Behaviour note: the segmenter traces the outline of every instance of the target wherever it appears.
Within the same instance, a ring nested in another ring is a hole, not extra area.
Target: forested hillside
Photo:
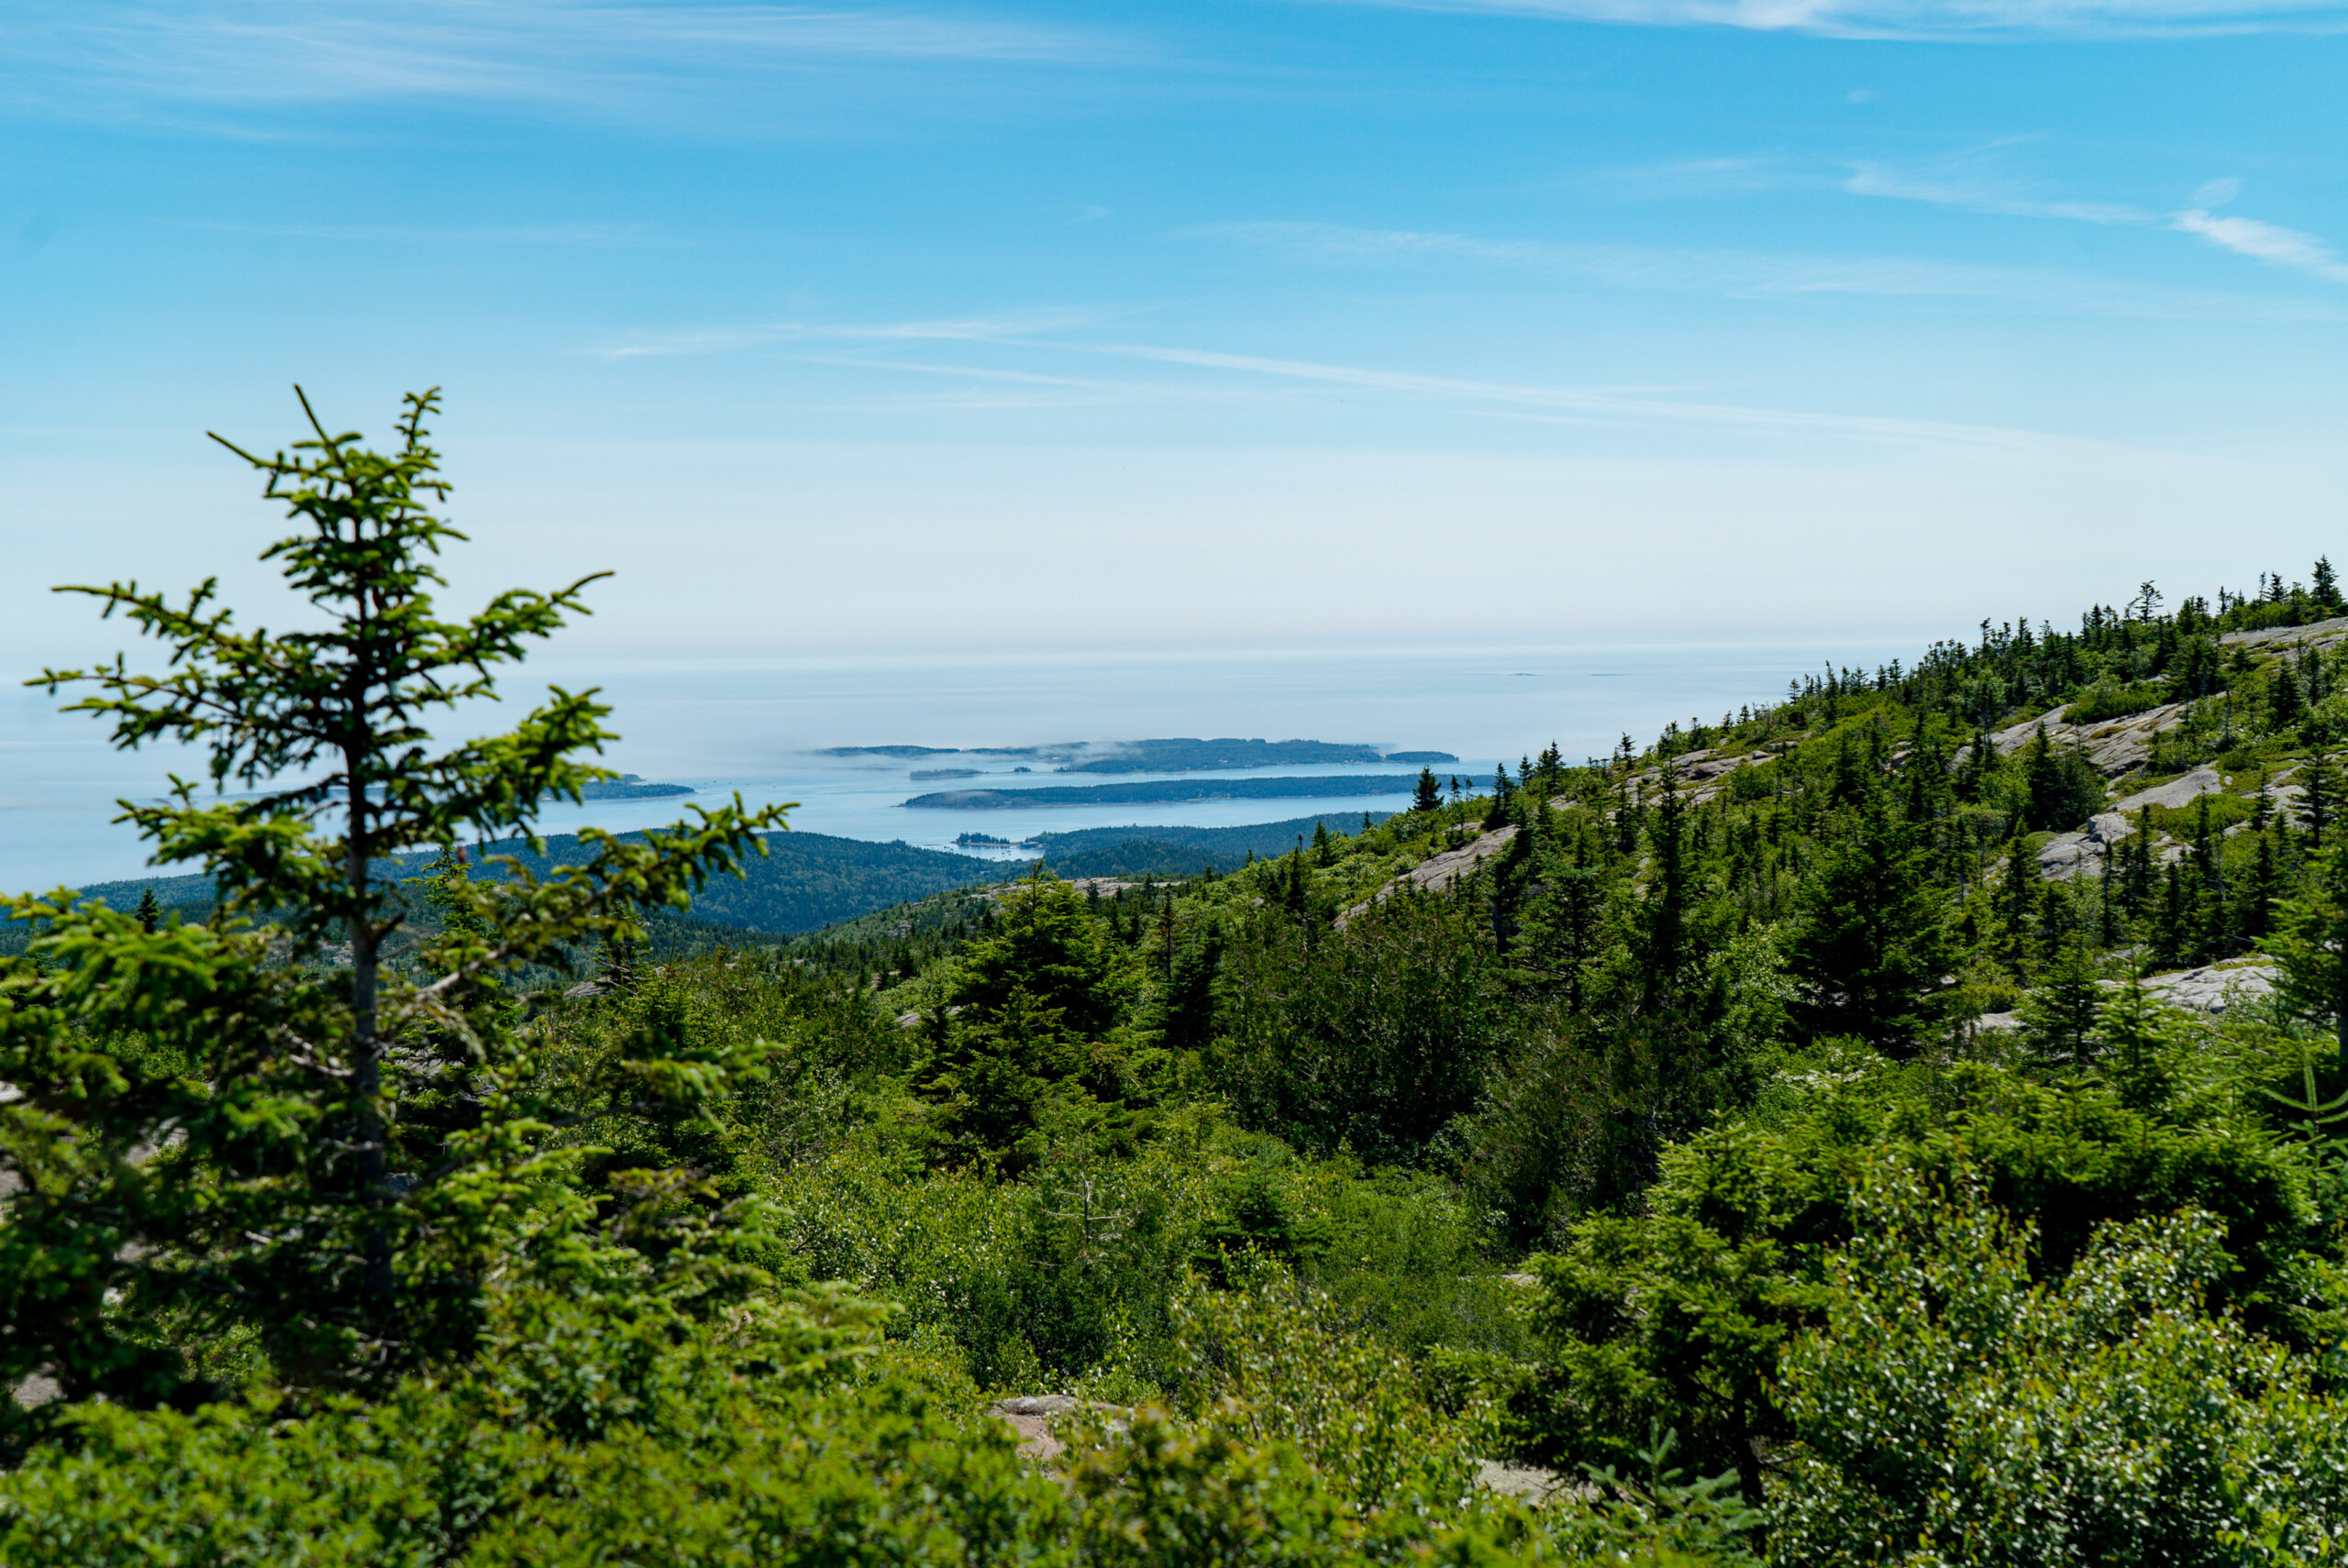
[[[1570,767],[1553,746],[1458,801],[1425,774],[1413,810],[1227,873],[1068,881],[1044,869],[770,947],[647,953],[647,911],[681,910],[775,824],[731,808],[495,879],[444,856],[418,887],[370,876],[382,850],[509,833],[593,778],[594,700],[556,691],[508,742],[424,755],[408,731],[435,672],[507,663],[578,608],[578,589],[505,596],[468,624],[430,621],[424,397],[388,457],[320,441],[259,465],[296,504],[286,564],[346,627],[343,678],[316,692],[307,643],[238,644],[128,587],[99,596],[183,648],[192,680],[239,669],[240,729],[178,687],[93,670],[102,716],[296,769],[319,732],[356,762],[320,790],[138,808],[166,864],[197,864],[221,898],[202,923],[77,903],[17,905],[34,939],[0,974],[0,1562],[42,1562],[2310,1563],[2336,1561],[2348,1509],[2348,859],[2331,749],[2348,738],[2348,622],[2331,575],[2166,608],[2151,587],[2069,627],[2001,625],[1876,671],[1829,668],[1766,703]],[[428,940],[395,941],[416,897],[435,911]]]
[[[691,900],[690,917],[701,925],[784,935],[810,932],[932,894],[1017,875],[1020,867],[894,843],[880,844],[803,832],[765,834],[764,852],[745,857],[738,875],[712,878]],[[211,878],[200,876],[129,879],[93,885],[80,891],[123,910],[138,909],[150,895],[160,912],[202,920],[217,901]],[[536,850],[518,839],[467,847],[469,876],[502,878],[508,856],[540,878],[562,866],[585,864],[594,856],[595,845],[574,834],[548,834]],[[415,883],[433,870],[437,851],[382,857],[377,872],[394,882]],[[413,929],[426,933],[438,929],[432,908],[419,904],[409,915]],[[21,926],[0,936],[0,951],[22,951],[30,933]],[[627,841],[642,843],[644,834],[623,834]]]

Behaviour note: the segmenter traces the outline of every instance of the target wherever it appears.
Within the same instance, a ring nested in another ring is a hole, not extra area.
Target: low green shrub
[[[2307,1365],[2205,1304],[2229,1270],[2221,1222],[2194,1210],[2100,1227],[2079,1262],[2054,1281],[2035,1278],[2032,1231],[1993,1209],[1977,1185],[1936,1180],[1902,1163],[1883,1163],[1867,1171],[1854,1199],[1854,1239],[1827,1259],[1824,1321],[1791,1347],[1782,1362],[1783,1398],[1794,1441],[1768,1485],[1774,1558],[1784,1564],[1918,1563],[2066,1565],[2296,1563],[2332,1560],[2348,1518],[2348,1407],[2311,1391]]]
[[[2170,701],[2167,686],[2159,681],[2123,683],[2106,678],[2088,687],[2064,706],[2063,718],[2072,724],[2089,724],[2142,712],[2162,705]]]

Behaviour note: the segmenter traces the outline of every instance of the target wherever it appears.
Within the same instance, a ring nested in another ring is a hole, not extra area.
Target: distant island
[[[1297,739],[1167,737],[1126,742],[1075,743],[1022,747],[947,748],[904,745],[830,747],[820,755],[843,757],[868,756],[909,760],[957,756],[1017,758],[1057,765],[1057,771],[1100,774],[1230,770],[1271,767],[1456,763],[1455,755],[1439,750],[1388,751],[1371,745]],[[968,773],[929,770],[913,774],[915,779],[971,776]]]
[[[914,769],[909,776],[914,782],[980,777],[980,770],[971,768]]]
[[[1180,802],[1244,799],[1315,798],[1410,794],[1417,780],[1411,775],[1354,775],[1309,778],[1292,777],[1213,780],[1141,781],[1093,786],[1045,786],[1009,790],[967,789],[932,792],[903,802],[911,809],[987,810],[1043,806]]]
[[[824,748],[815,755],[841,757],[875,756],[897,759],[911,759],[949,756],[974,756],[1031,758],[1048,761],[1067,760],[1086,750],[1086,743],[1073,743],[1020,747],[938,747],[911,745],[891,745],[858,746],[845,745]]]
[[[1379,748],[1368,745],[1294,739],[1272,742],[1262,739],[1174,737],[1136,741],[1102,749],[1104,755],[1088,756],[1064,766],[1060,771],[1093,773],[1172,772],[1247,768],[1272,766],[1375,764],[1385,760]]]
[[[692,788],[671,783],[646,783],[637,774],[624,774],[615,779],[594,782],[584,786],[581,792],[582,801],[593,801],[682,796],[696,793]]]

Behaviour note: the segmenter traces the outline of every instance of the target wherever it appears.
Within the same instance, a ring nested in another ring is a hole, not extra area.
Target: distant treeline
[[[897,842],[880,844],[810,833],[767,834],[768,855],[745,860],[742,878],[714,878],[696,895],[690,916],[694,922],[787,934],[809,932],[896,904],[1025,873],[1026,866],[914,847]],[[165,916],[203,919],[215,905],[212,884],[198,875],[103,882],[82,889],[116,909],[133,910],[150,889]],[[545,837],[545,853],[534,855],[518,840],[468,850],[469,857],[510,855],[540,878],[558,867],[584,861],[589,854],[576,834]],[[379,860],[378,873],[407,879],[423,875],[434,853],[419,852]],[[0,951],[20,950],[28,934],[20,926],[0,944]],[[475,875],[492,874],[495,868],[483,864]]]
[[[1311,840],[1317,828],[1343,837],[1386,820],[1392,812],[1323,814],[1266,823],[1215,827],[1131,825],[1040,834],[1031,842],[1042,849],[1051,870],[1064,877],[1189,877],[1208,869],[1222,873],[1242,868],[1250,857],[1260,860],[1289,853],[1300,840]]]

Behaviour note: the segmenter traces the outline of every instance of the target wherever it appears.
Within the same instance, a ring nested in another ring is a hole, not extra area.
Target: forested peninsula
[[[1995,623],[1874,670],[1827,666],[1767,700],[1570,767],[1553,744],[1456,797],[1426,770],[1391,817],[1321,822],[1282,855],[1177,878],[1026,876],[925,898],[802,936],[661,943],[779,834],[778,812],[703,801],[675,829],[585,841],[569,863],[465,858],[601,778],[596,697],[554,690],[509,738],[429,750],[414,727],[481,668],[504,669],[583,607],[584,582],[438,620],[427,394],[386,453],[336,436],[252,461],[296,519],[276,558],[344,629],[324,682],[314,642],[243,636],[130,585],[93,591],[176,654],[172,683],[116,665],[51,675],[123,736],[189,735],[256,790],[127,806],[158,854],[212,885],[201,919],[68,894],[13,902],[29,945],[0,970],[0,1563],[988,1563],[2311,1564],[2336,1561],[2348,1513],[2348,835],[2336,757],[2348,741],[2348,613],[2331,569],[2170,602],[2154,586],[2055,624]]]

